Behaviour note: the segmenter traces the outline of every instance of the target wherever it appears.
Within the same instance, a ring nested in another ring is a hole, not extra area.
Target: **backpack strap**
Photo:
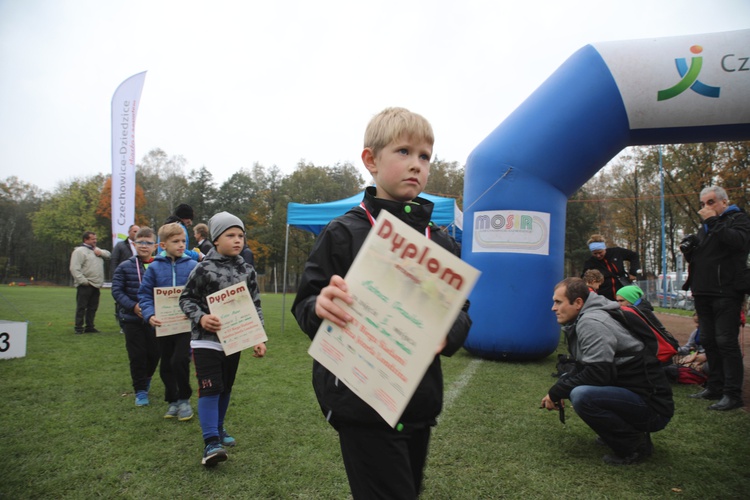
[[[630,333],[634,337],[644,343],[644,347],[655,355],[659,350],[659,343],[654,335],[650,335],[644,334],[643,330],[635,327],[624,311],[635,314],[632,309],[626,306],[619,309],[607,309],[606,311]],[[621,356],[632,356],[641,352],[631,349],[627,349],[629,350],[618,353]],[[649,328],[648,322],[644,325]]]

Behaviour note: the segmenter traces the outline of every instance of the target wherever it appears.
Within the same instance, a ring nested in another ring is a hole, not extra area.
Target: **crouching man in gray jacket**
[[[663,429],[672,417],[674,410],[671,387],[654,354],[619,322],[610,315],[608,310],[621,308],[619,304],[590,291],[581,278],[568,278],[555,285],[552,308],[566,337],[570,353],[576,362],[576,369],[562,376],[541,401],[541,406],[549,410],[561,410],[564,399],[569,399],[579,417],[598,434],[597,442],[609,446],[614,453],[603,456],[604,462],[613,465],[627,465],[641,462],[654,452],[649,433]]]

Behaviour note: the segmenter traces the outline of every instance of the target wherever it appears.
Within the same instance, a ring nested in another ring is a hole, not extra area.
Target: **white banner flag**
[[[111,112],[112,120],[112,169],[111,198],[112,241],[113,248],[117,241],[127,238],[128,228],[134,223],[135,211],[135,120],[146,73],[146,71],[132,76],[121,83],[113,95]]]

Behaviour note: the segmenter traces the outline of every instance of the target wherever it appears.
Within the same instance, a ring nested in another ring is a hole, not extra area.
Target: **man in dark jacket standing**
[[[110,275],[112,278],[119,264],[129,259],[137,253],[135,250],[135,243],[136,235],[140,228],[134,224],[128,228],[128,235],[126,239],[118,242],[113,249],[110,261]]]
[[[737,290],[737,281],[745,268],[750,248],[750,217],[735,205],[730,205],[726,191],[719,186],[711,186],[701,190],[699,215],[703,222],[697,234],[686,237],[680,244],[680,248],[689,264],[689,277],[683,288],[692,290],[698,316],[702,342],[711,369],[705,389],[690,396],[698,399],[720,400],[707,408],[714,410],[724,411],[742,407],[742,386],[744,369],[741,350],[738,342],[741,310],[744,294]]]
[[[118,242],[114,247],[111,255],[110,264],[110,276],[113,281],[114,279],[115,271],[120,264],[137,254],[135,244],[136,235],[140,228],[134,224],[128,228],[128,235],[126,239]],[[119,312],[119,305],[115,299],[114,309],[115,317],[120,321]],[[120,333],[124,333],[122,329]]]
[[[578,416],[600,436],[597,440],[610,447],[615,454],[603,456],[604,462],[613,465],[628,465],[641,462],[654,452],[649,433],[664,429],[673,415],[674,409],[671,387],[657,359],[643,343],[634,336],[607,311],[620,309],[619,304],[590,291],[581,278],[567,278],[556,285],[553,297],[553,309],[565,335],[570,353],[577,363],[574,372],[564,374],[541,401],[541,407],[550,410],[561,410],[564,398],[570,400]]]

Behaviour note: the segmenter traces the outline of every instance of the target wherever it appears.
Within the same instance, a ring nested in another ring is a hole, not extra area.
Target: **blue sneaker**
[[[222,428],[220,432],[221,444],[226,447],[232,447],[236,445],[236,441],[235,438],[228,434],[228,433],[225,428]]]
[[[201,464],[207,467],[213,467],[219,463],[227,460],[227,453],[220,442],[211,442],[205,446]]]
[[[149,405],[148,392],[144,391],[138,391],[136,392],[135,401],[135,405],[140,407],[141,406],[145,406]]]

